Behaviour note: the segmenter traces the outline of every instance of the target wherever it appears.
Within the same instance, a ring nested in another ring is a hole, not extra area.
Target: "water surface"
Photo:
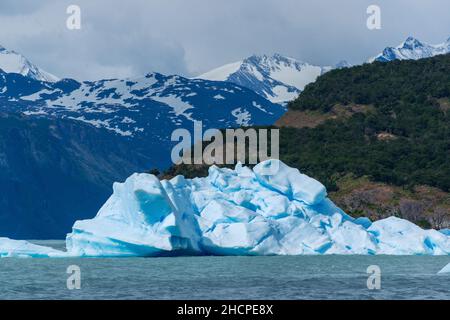
[[[413,256],[282,256],[280,257],[185,257],[161,258],[83,259],[78,258],[62,259],[28,259],[12,258],[0,259],[0,299],[446,299],[450,299],[450,275],[436,275],[450,261],[450,257]],[[67,267],[71,265],[78,265],[81,269],[81,290],[68,290],[66,284],[68,276]],[[367,268],[371,265],[378,265],[381,269],[381,290],[371,290],[367,288]],[[64,243],[59,241],[43,242],[59,249],[64,248]]]

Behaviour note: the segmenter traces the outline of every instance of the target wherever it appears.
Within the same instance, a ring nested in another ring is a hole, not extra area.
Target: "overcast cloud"
[[[277,52],[319,65],[330,65],[344,59],[352,63],[360,63],[379,52],[388,45],[397,45],[410,35],[430,43],[439,43],[450,37],[450,1],[445,0],[280,0],[72,0],[0,0],[0,44],[23,54],[40,67],[60,77],[73,77],[79,79],[91,79],[136,76],[155,71],[170,74],[195,75],[226,63],[237,61],[254,53],[260,54]],[[378,4],[382,10],[382,30],[371,31],[366,28],[366,8],[371,4]],[[66,29],[66,9],[71,3],[81,6],[82,20],[82,30],[73,30]]]

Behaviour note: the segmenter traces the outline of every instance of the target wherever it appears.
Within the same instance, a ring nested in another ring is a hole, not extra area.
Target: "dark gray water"
[[[450,275],[437,275],[437,272],[450,262],[450,257],[414,256],[410,257],[388,256],[299,256],[295,257],[187,257],[165,258],[98,259],[22,259],[12,258],[0,259],[0,299],[446,299],[450,299]],[[381,269],[381,290],[371,290],[367,288],[367,269],[368,265],[378,265]],[[81,270],[81,290],[68,290],[66,283],[69,276],[66,271],[69,265],[78,265]],[[55,247],[65,246],[62,242],[46,242]]]

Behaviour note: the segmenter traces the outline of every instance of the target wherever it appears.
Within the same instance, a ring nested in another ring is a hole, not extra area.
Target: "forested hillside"
[[[450,102],[450,54],[417,61],[396,61],[388,63],[374,63],[352,68],[333,71],[319,78],[317,82],[308,86],[298,99],[290,103],[289,109],[307,113],[313,111],[325,115],[339,107],[350,112],[342,116],[325,121],[312,129],[285,129],[283,150],[286,157],[298,166],[303,167],[318,177],[326,180],[334,175],[351,173],[359,176],[366,175],[374,180],[391,184],[411,187],[418,184],[424,184],[437,187],[445,191],[450,191]],[[352,112],[355,106],[368,106],[360,112]]]

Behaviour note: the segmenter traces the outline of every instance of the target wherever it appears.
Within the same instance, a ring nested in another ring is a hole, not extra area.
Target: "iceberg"
[[[394,217],[372,222],[366,218],[354,219],[339,208],[327,197],[326,189],[322,184],[277,160],[268,160],[257,165],[252,169],[238,164],[234,169],[210,167],[208,176],[204,178],[185,179],[182,175],[169,180],[161,180],[150,174],[133,174],[123,183],[114,183],[112,194],[93,219],[77,221],[66,240],[67,252],[60,252],[20,242],[6,250],[0,240],[0,253],[7,252],[5,256],[25,254],[29,256],[122,257],[142,257],[184,255],[296,255],[349,254],[368,255],[380,254],[395,255],[450,255],[450,236],[435,230],[424,230],[409,221]],[[274,174],[267,173],[267,167],[278,168]]]
[[[33,257],[37,258],[42,257],[62,257],[66,255],[64,252],[47,247],[33,244],[27,241],[16,240],[12,240],[7,238],[0,238],[0,258],[7,257]]]

